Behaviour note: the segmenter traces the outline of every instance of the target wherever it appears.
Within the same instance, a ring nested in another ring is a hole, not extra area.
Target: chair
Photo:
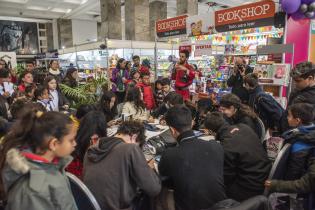
[[[257,119],[258,125],[260,128],[260,135],[261,133],[260,139],[262,143],[264,142],[266,134],[266,130],[264,124],[260,118],[258,117]]]
[[[274,162],[268,177],[268,180],[275,179],[284,179],[284,176],[286,172],[287,162],[290,153],[291,145],[292,144],[285,144],[278,154]],[[264,195],[267,196],[269,195],[269,190],[266,188],[264,192]]]
[[[101,210],[101,209],[98,203],[93,195],[90,191],[84,184],[83,182],[74,175],[70,173],[66,172],[66,174],[69,180],[71,189],[72,192],[78,208],[78,210]]]

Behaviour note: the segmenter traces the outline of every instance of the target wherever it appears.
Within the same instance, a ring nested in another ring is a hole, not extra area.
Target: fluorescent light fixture
[[[50,9],[49,7],[45,7],[35,6],[27,6],[26,9],[35,10],[42,11],[46,11]]]
[[[63,13],[68,13],[72,11],[72,9],[57,8],[55,8],[51,9],[52,12]]]
[[[89,1],[87,0],[81,0],[81,5],[87,3]]]
[[[72,10],[73,9],[67,9],[66,13],[70,13]]]
[[[24,4],[28,2],[28,0],[0,0],[0,2],[5,2],[16,3],[20,3]]]
[[[81,0],[64,0],[65,3],[80,4],[81,4]]]
[[[18,21],[27,22],[33,22],[44,23],[51,22],[51,20],[40,19],[30,18],[13,17],[7,16],[0,16],[0,20]]]

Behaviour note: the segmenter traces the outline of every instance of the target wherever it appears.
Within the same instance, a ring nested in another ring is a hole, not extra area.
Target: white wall
[[[92,21],[80,20],[72,19],[72,28],[73,40],[73,44],[76,45],[85,43],[90,42],[97,41],[97,23],[96,21]]]

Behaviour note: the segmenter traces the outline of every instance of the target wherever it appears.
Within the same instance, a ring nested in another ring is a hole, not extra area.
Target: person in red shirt
[[[175,74],[173,74],[172,79],[175,80],[175,89],[177,93],[183,96],[184,100],[189,100],[190,96],[189,91],[189,87],[192,83],[194,78],[195,78],[195,73],[193,67],[189,64],[188,63],[189,54],[190,54],[188,50],[184,50],[180,52],[180,56],[179,63],[176,64],[175,69]]]
[[[140,88],[141,91],[143,95],[143,100],[145,104],[146,109],[151,110],[155,108],[155,103],[153,91],[150,82],[150,75],[148,74],[142,74],[141,76],[142,80],[143,81],[139,83],[135,86],[139,88]]]

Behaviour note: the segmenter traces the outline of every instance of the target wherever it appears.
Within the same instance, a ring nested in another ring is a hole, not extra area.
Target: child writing
[[[1,181],[2,199],[6,199],[7,202],[6,209],[40,209],[51,210],[58,209],[77,210],[77,208],[64,169],[71,160],[70,154],[74,151],[76,144],[75,138],[77,130],[70,118],[62,113],[54,112],[48,112],[44,113],[33,109],[24,114],[19,121],[14,124],[12,130],[4,138],[1,150],[0,162],[1,174],[2,178]]]

